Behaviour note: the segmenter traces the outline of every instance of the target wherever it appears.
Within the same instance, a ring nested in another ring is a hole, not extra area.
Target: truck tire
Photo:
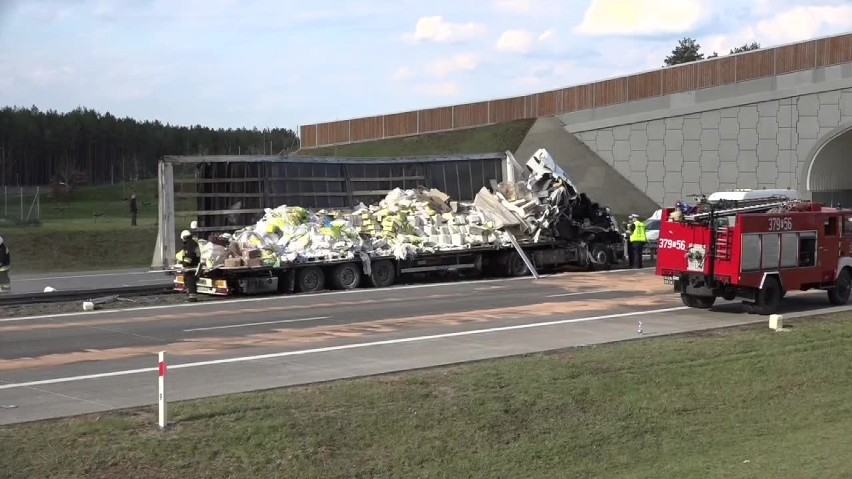
[[[827,292],[830,304],[835,305],[846,305],[852,292],[852,274],[848,268],[844,268],[839,275],[834,288],[829,289]]]
[[[298,269],[296,280],[297,286],[300,292],[307,293],[319,291],[325,289],[325,276],[321,268],[314,266]]]
[[[381,260],[371,264],[371,268],[370,283],[375,287],[379,288],[384,287],[388,287],[394,284],[396,276],[396,273],[394,265],[390,260]]]
[[[704,309],[709,309],[715,304],[716,298],[715,296],[699,296],[682,293],[681,298],[684,305],[691,308]]]
[[[529,269],[517,251],[512,251],[507,254],[507,275],[510,277],[518,277],[530,274]]]
[[[589,253],[591,257],[589,268],[594,271],[611,270],[612,260],[610,252],[604,243],[596,242],[598,243],[593,243],[589,249]]]
[[[774,275],[766,278],[762,288],[757,292],[754,310],[757,314],[764,315],[774,314],[777,310],[780,304],[782,297],[782,289],[778,280]]]
[[[342,290],[348,290],[357,288],[360,285],[362,273],[359,267],[353,263],[342,263],[333,268],[331,275],[332,284],[335,289]]]

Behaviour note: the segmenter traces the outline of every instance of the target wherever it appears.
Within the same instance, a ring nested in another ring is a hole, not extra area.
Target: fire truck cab
[[[720,297],[726,300],[742,299],[749,311],[764,315],[775,313],[787,291],[821,289],[826,291],[830,303],[834,305],[846,304],[852,291],[852,210],[829,207],[819,203],[799,200],[797,194],[783,195],[772,189],[772,194],[740,200],[723,199],[727,196],[715,194],[697,205],[663,209],[661,220],[656,274],[663,277],[666,284],[671,284],[687,307],[710,309]]]

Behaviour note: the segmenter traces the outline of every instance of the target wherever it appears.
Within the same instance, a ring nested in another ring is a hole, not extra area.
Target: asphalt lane
[[[12,271],[11,277],[12,281],[13,293],[28,293],[43,292],[47,286],[58,290],[94,290],[127,286],[142,286],[167,285],[172,283],[173,279],[161,271],[150,271],[146,269],[123,269],[119,270],[88,271],[84,272],[21,274]]]
[[[530,278],[410,286],[278,297],[255,298],[205,304],[179,305],[97,313],[76,313],[26,318],[0,318],[0,424],[156,403],[156,352],[168,352],[170,395],[173,399],[185,399],[431,366],[639,337],[639,320],[643,337],[761,321],[762,317],[744,314],[739,304],[723,304],[711,311],[687,310],[651,270],[598,273],[566,273],[535,281]],[[790,294],[785,313],[807,312],[828,306],[824,293]]]

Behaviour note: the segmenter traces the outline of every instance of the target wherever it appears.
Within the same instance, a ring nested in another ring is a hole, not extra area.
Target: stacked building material
[[[232,236],[228,247],[202,247],[202,259],[209,268],[223,265],[228,258],[240,257],[239,266],[254,265],[278,266],[288,263],[354,258],[363,256],[394,256],[401,259],[413,254],[462,249],[489,244],[510,245],[513,237],[523,241],[532,242],[568,237],[587,231],[607,231],[615,226],[608,211],[579,194],[573,184],[545,150],[541,148],[527,162],[528,178],[518,182],[492,182],[490,190],[483,186],[471,204],[453,201],[443,192],[431,188],[394,189],[378,204],[368,206],[361,203],[350,213],[320,211],[315,213],[300,207],[283,205],[267,211],[257,224],[239,231]]]

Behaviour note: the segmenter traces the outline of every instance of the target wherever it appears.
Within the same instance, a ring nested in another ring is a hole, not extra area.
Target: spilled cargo
[[[468,270],[499,276],[516,276],[532,273],[541,268],[569,265],[605,268],[618,261],[621,248],[620,231],[609,210],[581,194],[568,177],[544,149],[540,149],[525,163],[526,178],[521,181],[503,182],[491,181],[491,188],[482,187],[471,202],[456,201],[441,191],[425,186],[405,189],[395,188],[380,201],[370,205],[360,204],[348,211],[325,209],[314,211],[299,206],[285,205],[265,209],[262,218],[254,224],[230,234],[214,235],[209,241],[199,240],[201,252],[199,292],[213,294],[264,292],[316,291],[324,288],[327,280],[335,287],[345,289],[356,287],[365,279],[377,286],[391,285],[400,274]],[[384,279],[376,280],[377,263]]]

